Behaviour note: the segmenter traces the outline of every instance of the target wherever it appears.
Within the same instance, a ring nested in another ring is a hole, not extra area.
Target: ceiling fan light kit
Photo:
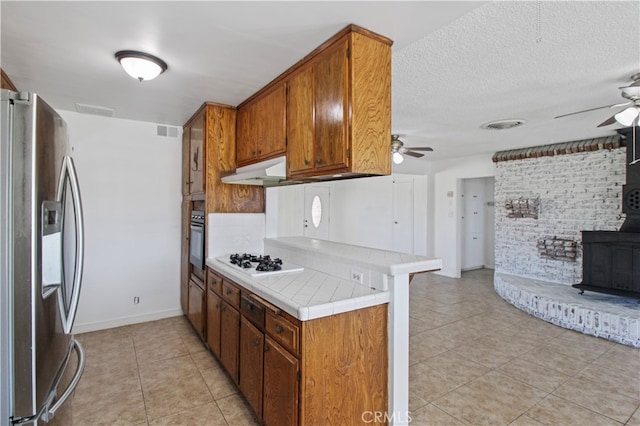
[[[400,164],[404,161],[404,157],[398,152],[393,152],[392,155],[392,159],[395,164]]]
[[[123,50],[115,53],[115,57],[120,63],[127,74],[141,82],[145,80],[151,80],[167,70],[168,66],[164,61],[150,54],[142,52],[130,50]]]
[[[638,118],[640,111],[640,107],[633,106],[628,108],[614,115],[615,119],[618,123],[627,127],[632,126],[634,122]]]
[[[432,147],[404,147],[404,142],[399,139],[400,135],[396,134],[391,134],[391,149],[392,159],[395,164],[401,164],[404,160],[404,154],[416,158],[420,158],[425,155],[416,151],[433,151]]]
[[[554,117],[555,119],[577,114],[608,108],[615,108],[628,106],[627,108],[613,115],[598,125],[597,127],[607,126],[616,123],[618,123],[624,126],[632,126],[635,120],[638,126],[640,107],[640,73],[637,73],[631,76],[632,83],[627,86],[619,87],[622,97],[629,100],[628,102],[612,104],[588,109],[561,115]]]

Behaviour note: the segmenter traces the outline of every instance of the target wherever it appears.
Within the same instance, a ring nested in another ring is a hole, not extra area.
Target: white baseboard
[[[182,309],[173,309],[169,310],[153,312],[140,315],[116,318],[107,320],[81,324],[76,324],[73,326],[72,333],[77,334],[101,330],[139,323],[151,321],[178,316],[184,315]]]

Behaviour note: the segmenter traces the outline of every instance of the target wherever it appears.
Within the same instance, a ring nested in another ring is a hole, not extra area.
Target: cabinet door
[[[237,110],[236,150],[236,161],[239,166],[248,162],[256,156],[255,139],[256,129],[252,125],[252,116],[253,104],[248,104]]]
[[[237,384],[238,382],[238,359],[239,337],[240,318],[239,313],[226,302],[223,301],[221,307],[221,333],[220,356],[220,360],[228,373]]]
[[[277,85],[277,86],[258,101],[256,107],[256,115],[258,120],[257,127],[259,131],[257,141],[257,156],[262,159],[270,158],[286,152],[286,117],[285,108],[286,104],[285,89],[285,83]]]
[[[182,201],[181,216],[181,260],[180,269],[180,302],[183,313],[187,314],[188,310],[188,300],[189,278],[190,269],[189,256],[189,249],[190,227],[191,201],[186,200]]]
[[[265,426],[278,425],[298,425],[299,372],[299,361],[268,336],[265,337],[264,368],[263,421]]]
[[[189,195],[191,192],[190,164],[190,127],[186,126],[183,130],[182,143],[182,195]]]
[[[204,300],[205,294],[203,289],[193,281],[191,279],[189,283],[188,300],[189,298],[188,307],[188,318],[202,339],[204,337]]]
[[[207,297],[207,343],[212,353],[218,358],[220,358],[221,340],[221,315],[222,299],[216,294],[215,294],[210,287]]]
[[[313,150],[314,134],[313,68],[308,66],[290,78],[287,83],[287,106],[286,110],[287,116],[286,120],[287,132],[287,155],[289,174],[293,175],[313,169],[314,148]]]
[[[315,169],[336,169],[348,167],[347,151],[348,147],[348,128],[349,122],[348,109],[348,60],[347,55],[348,41],[346,38],[337,42],[320,55],[314,65],[315,107]]]
[[[204,193],[204,170],[205,158],[203,149],[204,145],[205,129],[205,113],[204,111],[194,119],[190,126],[189,136],[190,140],[190,152],[189,161],[191,188],[191,194]]]
[[[258,417],[262,417],[263,368],[264,338],[264,334],[249,322],[245,317],[241,317],[240,335],[239,368],[239,387],[241,391]]]

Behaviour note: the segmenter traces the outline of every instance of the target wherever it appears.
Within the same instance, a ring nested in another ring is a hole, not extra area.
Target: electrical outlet
[[[135,304],[139,304],[139,297],[137,296],[135,296],[133,300],[134,305]]]
[[[352,270],[351,273],[351,280],[360,284],[363,284],[364,280],[363,279],[363,273],[359,271]]]

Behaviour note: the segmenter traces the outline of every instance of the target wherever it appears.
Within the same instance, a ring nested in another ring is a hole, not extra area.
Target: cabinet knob
[[[321,159],[317,159],[316,158],[315,163],[319,165],[320,163],[321,165],[322,161]]]
[[[253,344],[256,348],[258,346],[260,342],[259,338],[256,338],[253,343]]]
[[[282,326],[278,324],[277,324],[275,328],[276,333],[281,335],[284,330]]]
[[[306,159],[304,161],[304,165],[306,166],[310,165],[310,161]]]

